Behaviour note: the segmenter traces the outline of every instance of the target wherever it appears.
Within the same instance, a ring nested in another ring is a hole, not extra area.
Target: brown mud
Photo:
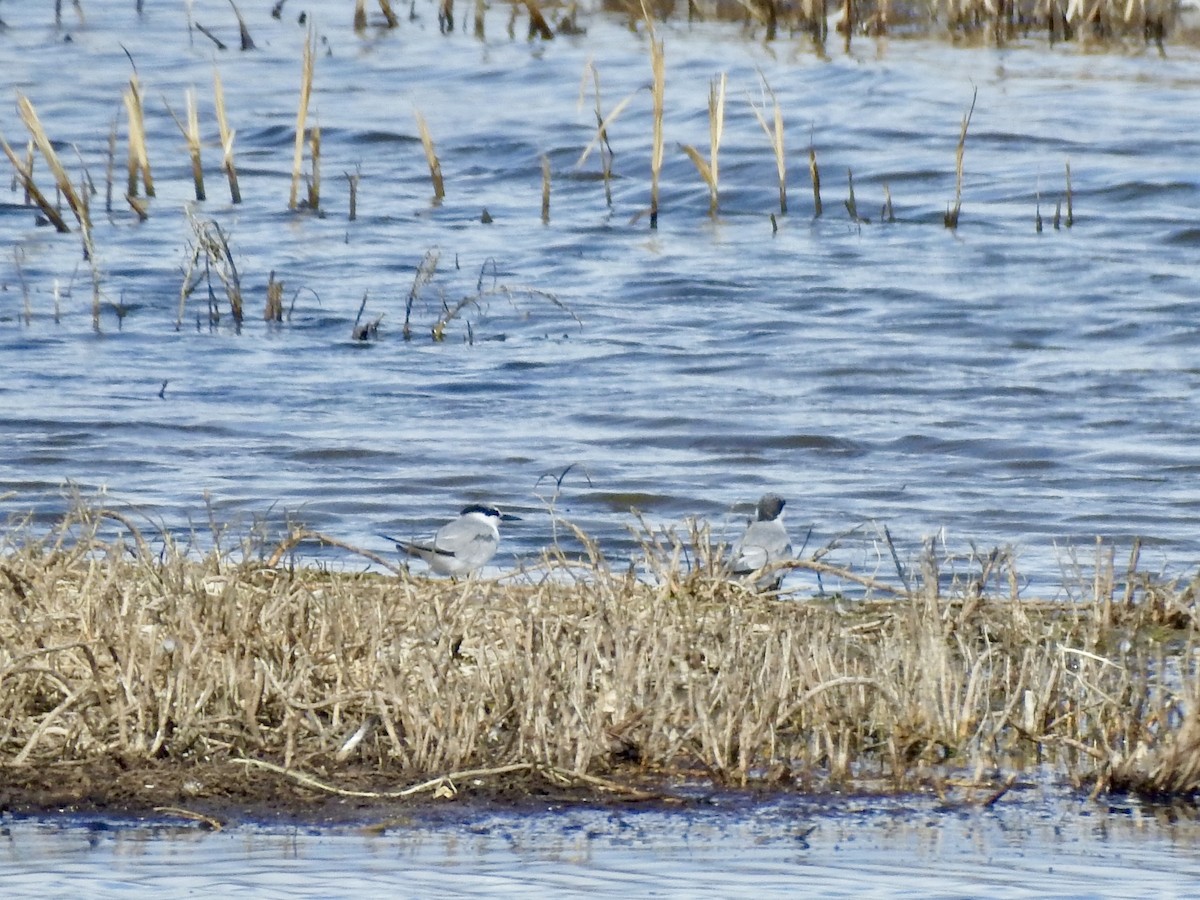
[[[566,783],[538,769],[505,773],[503,778],[464,779],[459,785],[446,778],[445,787],[402,798],[387,795],[397,791],[397,781],[368,766],[338,766],[335,793],[307,786],[291,777],[232,762],[188,763],[113,758],[0,770],[0,814],[24,816],[96,816],[190,822],[214,830],[242,824],[303,824],[324,827],[355,826],[381,831],[417,820],[467,817],[482,810],[536,812],[571,806],[614,806],[683,809],[704,801],[714,790],[681,785],[634,772],[606,788],[578,783]],[[732,791],[747,803],[779,791]],[[351,791],[378,796],[347,796]]]

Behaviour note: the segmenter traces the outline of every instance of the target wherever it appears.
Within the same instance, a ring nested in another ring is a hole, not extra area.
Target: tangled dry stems
[[[297,530],[277,546],[246,538],[236,554],[198,554],[161,533],[149,539],[121,514],[82,509],[43,537],[16,526],[5,536],[0,561],[0,765],[15,767],[110,757],[198,762],[253,760],[290,771],[321,771],[335,784],[339,767],[366,767],[388,778],[420,780],[459,770],[531,768],[611,785],[606,776],[632,771],[740,784],[758,780],[813,790],[830,784],[905,790],[963,774],[979,785],[1031,766],[1048,765],[1081,787],[1191,796],[1200,788],[1200,682],[1195,667],[1196,582],[1172,585],[1130,569],[1115,580],[1112,566],[1099,565],[1090,597],[1042,603],[1006,593],[1011,559],[995,550],[968,577],[947,581],[930,558],[916,584],[892,597],[780,599],[726,580],[705,541],[646,535],[652,578],[610,570],[596,548],[585,565],[556,554],[539,567],[500,580],[434,581],[406,574],[334,573],[285,565],[291,546],[313,535]],[[804,559],[795,567],[837,567]]]

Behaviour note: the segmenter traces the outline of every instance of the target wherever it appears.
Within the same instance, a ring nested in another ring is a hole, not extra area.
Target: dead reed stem
[[[138,197],[139,176],[146,197],[151,198],[156,195],[153,176],[151,171],[145,134],[144,109],[138,76],[135,72],[123,97],[128,119],[129,160],[128,164],[129,172],[127,196]]]
[[[437,156],[433,141],[425,120],[419,109],[414,109],[414,112],[419,134],[426,158],[434,191],[434,201],[436,205],[445,198],[444,183],[439,160]]]
[[[709,213],[713,218],[717,215],[719,204],[719,149],[723,134],[726,85],[727,80],[726,73],[721,73],[720,77],[710,82],[709,105],[710,155],[707,162],[693,146],[686,144],[683,148],[700,173],[709,190]]]
[[[56,231],[60,233],[69,233],[70,229],[63,217],[55,207],[42,193],[33,180],[32,163],[21,160],[6,140],[0,134],[0,146],[9,160],[28,198],[33,201],[38,208],[54,226]]]
[[[636,96],[636,92],[631,92],[616,105],[607,117],[603,115],[601,97],[599,71],[590,59],[585,67],[583,79],[584,84],[589,73],[592,77],[597,127],[595,134],[581,154],[576,166],[582,166],[594,148],[599,147],[606,204],[611,209],[612,203],[611,180],[614,155],[608,139],[608,129],[632,100]],[[584,88],[581,82],[580,95],[582,99]]]
[[[316,212],[320,207],[320,169],[321,147],[321,132],[319,124],[315,124],[310,131],[311,178],[308,183],[307,207]]]
[[[56,153],[43,127],[31,102],[24,95],[18,94],[17,103],[20,116],[29,131],[38,150],[48,166],[57,188],[66,199],[82,229],[86,231],[91,227],[86,209]]]
[[[548,156],[543,154],[541,158],[542,188],[541,211],[541,219],[543,223],[548,225],[550,220],[551,176],[551,168]]]
[[[848,189],[848,197],[845,203],[846,208],[852,221],[856,223],[860,223],[864,221],[858,214],[853,182],[853,177],[852,170],[847,169]]]
[[[201,151],[201,138],[194,89],[188,88],[185,92],[185,108],[186,122],[181,122],[164,98],[164,103],[177,127],[185,139],[188,149],[192,172],[194,192],[197,201],[204,201],[206,197],[204,185]]]
[[[760,77],[765,94],[769,99],[773,109],[772,124],[768,123],[761,110],[751,101],[751,108],[772,145],[777,171],[780,214],[787,215],[787,199],[786,182],[787,178],[783,120],[781,107],[775,94],[764,76],[760,71]]]
[[[659,186],[661,170],[664,157],[663,126],[665,83],[665,58],[664,43],[656,38],[651,20],[647,14],[647,22],[651,39],[650,43],[652,68],[652,112],[653,118],[651,156],[651,186],[650,227],[655,230],[658,224],[659,202]]]
[[[289,209],[296,210],[298,206],[299,185],[301,180],[306,122],[311,95],[315,61],[316,40],[314,27],[310,19],[302,56],[302,77],[296,124],[291,184],[289,198]]]
[[[348,172],[344,173],[348,181],[349,195],[349,200],[348,219],[352,222],[356,220],[357,216],[357,200],[358,188],[361,177],[361,170],[356,167],[355,173]]]
[[[956,175],[955,198],[953,207],[947,211],[944,221],[946,227],[952,229],[957,228],[961,208],[965,143],[970,122],[977,98],[977,87],[973,91],[972,102],[962,121],[959,139],[956,150]]]
[[[386,24],[387,28],[396,28],[399,24],[399,19],[392,8],[390,0],[378,0],[378,4]]]
[[[523,0],[530,16],[528,38],[538,37],[545,41],[553,38],[554,33],[544,16],[536,0]]]
[[[1067,227],[1072,227],[1073,223],[1073,199],[1072,192],[1070,163],[1068,159],[1066,163],[1066,223]]]
[[[105,211],[111,214],[112,208],[113,189],[115,176],[115,164],[117,140],[117,119],[114,115],[110,128],[106,161],[105,180],[106,189],[105,194]]]
[[[402,333],[405,340],[411,339],[412,330],[411,323],[413,308],[425,286],[429,284],[435,276],[440,258],[440,251],[435,248],[426,252],[417,268],[412,285],[405,300],[405,317],[402,329]]]
[[[251,36],[244,18],[237,6],[234,0],[229,0],[238,23],[239,28],[240,48],[243,51],[255,49],[255,44]]]
[[[242,199],[234,159],[233,148],[235,136],[235,131],[230,128],[227,119],[222,81],[218,72],[214,68],[214,94],[215,110],[218,126],[222,150],[222,167],[227,176],[232,204],[240,204]]]
[[[283,322],[283,296],[284,286],[282,281],[277,281],[273,269],[269,276],[264,317],[264,321]]]

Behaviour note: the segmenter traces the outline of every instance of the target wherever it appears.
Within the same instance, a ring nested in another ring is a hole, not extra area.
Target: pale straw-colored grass
[[[888,598],[780,600],[727,580],[706,535],[646,535],[647,575],[609,570],[593,542],[583,563],[552,551],[540,565],[501,579],[433,580],[412,576],[368,552],[380,571],[331,573],[289,564],[292,548],[322,537],[298,530],[279,543],[248,536],[234,554],[199,553],[115,513],[84,509],[40,538],[19,527],[4,537],[0,568],[0,764],[11,766],[112,757],[175,760],[179,765],[248,758],[337,781],[339,770],[357,767],[413,778],[481,767],[542,766],[593,778],[652,772],[665,779],[699,776],[730,785],[765,779],[803,787],[837,784],[898,789],[954,783],[987,787],[1003,774],[1046,763],[1081,786],[1186,792],[1200,788],[1200,741],[1196,740],[1195,586],[1165,585],[1133,571],[1128,593],[1102,565],[1088,596],[1049,604],[1006,595],[1012,561],[999,550],[955,587],[919,583]],[[792,567],[839,571],[829,563],[800,560]]]

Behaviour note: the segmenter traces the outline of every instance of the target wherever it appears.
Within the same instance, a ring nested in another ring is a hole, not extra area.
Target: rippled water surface
[[[647,40],[613,16],[583,15],[586,34],[543,42],[507,36],[508,8],[488,11],[485,38],[438,32],[434,5],[420,2],[397,29],[352,30],[348,3],[287,4],[277,21],[266,3],[242,3],[256,51],[220,50],[188,24],[180,5],[87,0],[82,24],[67,4],[61,29],[41,4],[4,4],[1,130],[20,150],[26,136],[12,101],[17,91],[32,100],[74,179],[90,176],[102,305],[97,334],[79,238],[38,226],[16,190],[0,209],[0,508],[49,520],[65,509],[68,484],[134,506],[171,531],[204,526],[206,493],[223,521],[294,518],[349,542],[385,549],[374,533],[423,534],[465,502],[488,499],[524,514],[496,561],[533,557],[550,541],[544,474],[566,470],[557,505],[618,558],[628,551],[632,507],[656,524],[701,515],[725,538],[764,489],[787,496],[792,529],[818,545],[861,522],[885,523],[905,554],[941,528],[950,547],[1017,543],[1025,574],[1060,583],[1061,546],[1146,537],[1152,565],[1185,570],[1197,556],[1200,303],[1194,266],[1200,241],[1196,50],[1062,46],[960,47],[938,40],[857,40],[822,57],[804,38],[765,44],[726,24],[659,23],[667,64],[661,212],[656,232],[648,227],[651,119]],[[221,316],[213,323],[202,286],[179,314],[182,271],[193,236],[184,209],[226,231],[246,294],[247,321],[237,329],[214,277]],[[315,24],[318,49],[311,116],[321,127],[321,216],[287,210],[305,10]],[[125,121],[121,98],[134,61],[141,83],[157,195],[140,223],[124,202]],[[680,144],[707,152],[709,79],[728,72],[719,218],[709,219],[706,189]],[[209,201],[195,204],[185,144],[166,106],[183,119],[187,87],[198,94]],[[232,206],[220,168],[211,90],[214,69],[223,79],[244,203]],[[588,61],[598,70],[605,112],[634,96],[609,129],[614,176],[608,205],[597,153],[578,163],[596,128]],[[753,106],[772,117],[765,81],[778,99],[786,128],[789,214],[779,215],[774,157]],[[966,144],[961,227],[947,231],[960,122],[979,90]],[[238,33],[227,3],[194,3],[193,18],[235,48]],[[445,202],[435,204],[414,115],[426,117],[446,181]],[[413,304],[411,341],[400,332],[418,264],[435,250],[438,270]],[[109,130],[118,121],[117,184],[111,213],[103,212]],[[269,273],[284,281],[286,322],[262,321]],[[815,219],[807,166],[810,141],[821,167],[824,215]],[[365,296],[364,321],[383,316],[377,340],[350,339]],[[430,327],[460,299],[476,297],[433,342]],[[550,221],[541,222],[541,158],[551,167]],[[1052,226],[1057,203],[1065,220],[1066,165],[1070,163],[1072,228]],[[357,220],[349,221],[349,173],[358,172]],[[860,217],[846,214],[849,171]],[[887,188],[896,221],[879,220]]]
[[[792,798],[756,805],[671,812],[631,809],[548,809],[539,814],[448,812],[443,820],[413,819],[375,837],[349,828],[241,827],[212,835],[177,826],[107,820],[9,820],[0,841],[0,890],[7,896],[77,895],[84,888],[89,896],[147,895],[360,896],[386,890],[406,896],[768,896],[1011,897],[1062,896],[1186,897],[1200,891],[1200,856],[1196,823],[1135,807],[1105,808],[1070,799],[1022,798],[1020,790],[989,810],[944,811],[924,800],[852,800],[815,802]]]

